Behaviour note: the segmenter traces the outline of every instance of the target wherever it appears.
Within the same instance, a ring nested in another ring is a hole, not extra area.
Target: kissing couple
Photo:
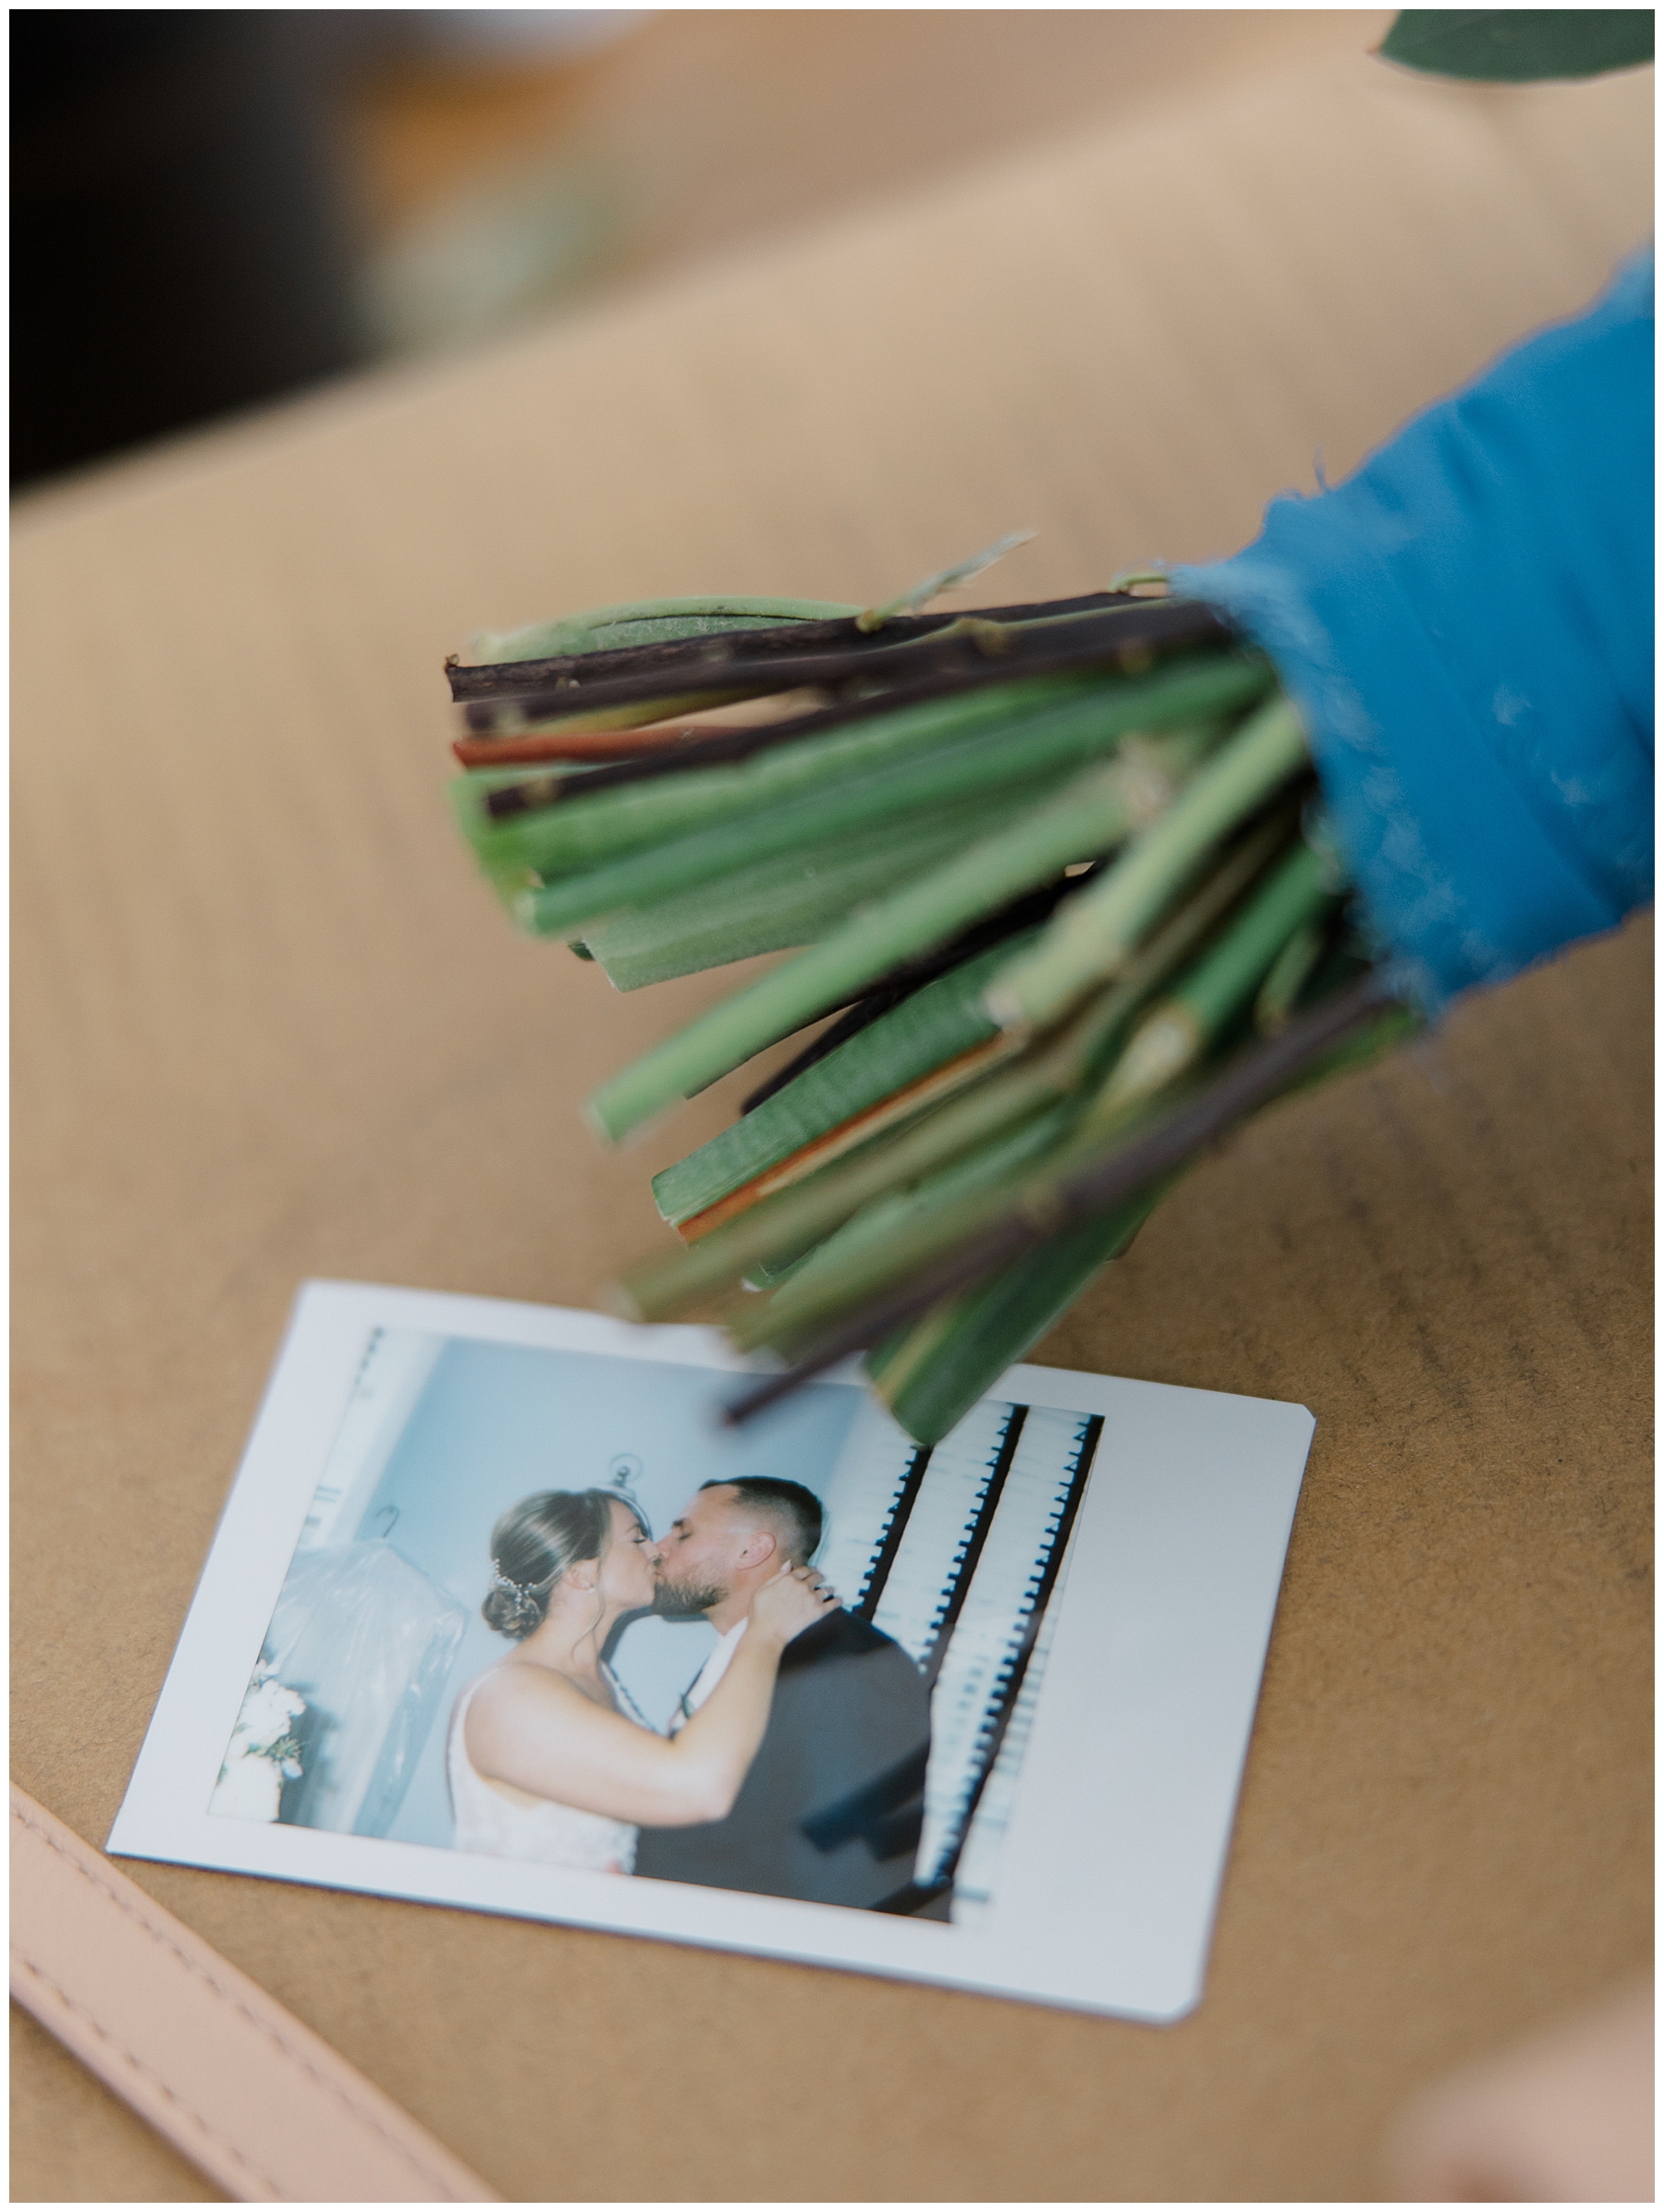
[[[515,1647],[463,1688],[452,1711],[447,1757],[458,1850],[842,1905],[880,1908],[909,1891],[920,1831],[930,1734],[929,1686],[905,1652],[874,1626],[843,1608],[811,1563],[823,1532],[820,1500],[796,1482],[761,1477],[704,1485],[657,1543],[633,1506],[611,1491],[539,1492],[515,1505],[496,1523],[484,1619]],[[606,1661],[615,1631],[647,1610],[670,1620],[709,1620],[720,1640],[684,1693],[667,1735],[650,1727]]]

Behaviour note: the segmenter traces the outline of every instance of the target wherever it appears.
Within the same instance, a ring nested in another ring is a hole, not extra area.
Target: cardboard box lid
[[[455,364],[373,380],[28,501],[16,547],[16,1776],[81,1834],[102,1841],[128,1773],[298,1278],[322,1273],[587,1303],[608,1265],[655,1242],[646,1175],[724,1123],[740,1083],[720,1085],[637,1151],[600,1157],[575,1114],[594,1082],[733,980],[709,976],[618,998],[597,971],[513,937],[451,840],[439,793],[449,731],[438,663],[473,629],[627,596],[720,587],[872,598],[1019,523],[1044,534],[1002,571],[1002,593],[1089,588],[1133,560],[1231,550],[1275,491],[1331,473],[1528,326],[1582,303],[1650,222],[1650,77],[1472,92],[1401,77],[1361,57],[1077,141]],[[1319,1421],[1202,2010],[1164,2033],[745,1960],[146,1864],[134,1875],[510,2195],[580,2197],[1348,2197],[1368,2193],[1383,2120],[1427,2074],[1598,1988],[1641,1956],[1647,1913],[1644,931],[1636,927],[1459,1013],[1436,1048],[1290,1107],[1193,1178],[1036,1357],[1307,1402]],[[26,2026],[16,2194],[115,2197],[198,2191]]]

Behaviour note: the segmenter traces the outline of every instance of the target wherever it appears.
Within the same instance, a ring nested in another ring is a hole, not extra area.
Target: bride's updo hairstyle
[[[601,1558],[611,1542],[613,1493],[593,1489],[578,1492],[547,1491],[526,1497],[497,1521],[491,1536],[492,1583],[482,1607],[483,1618],[493,1630],[519,1642],[532,1633],[544,1620],[555,1588],[573,1564]]]

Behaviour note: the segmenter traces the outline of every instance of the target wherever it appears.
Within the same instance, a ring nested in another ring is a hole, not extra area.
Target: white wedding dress
[[[447,1746],[447,1775],[455,1821],[454,1845],[459,1851],[583,1870],[627,1874],[633,1871],[638,1830],[636,1826],[548,1800],[525,1806],[508,1799],[481,1777],[469,1759],[465,1741],[466,1716],[473,1694],[487,1676],[482,1673],[463,1689],[454,1706]]]

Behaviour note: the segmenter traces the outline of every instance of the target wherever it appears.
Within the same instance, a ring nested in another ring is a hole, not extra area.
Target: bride
[[[837,1602],[813,1568],[787,1568],[755,1593],[746,1632],[712,1695],[673,1738],[660,1737],[641,1718],[601,1656],[618,1619],[654,1602],[648,1533],[631,1508],[611,1492],[535,1493],[503,1514],[492,1534],[493,1577],[482,1611],[490,1627],[515,1640],[517,1648],[465,1686],[452,1709],[447,1765],[459,1851],[626,1875],[633,1869],[637,1826],[683,1827],[721,1819],[729,1812],[765,1734],[780,1654],[789,1641]]]

